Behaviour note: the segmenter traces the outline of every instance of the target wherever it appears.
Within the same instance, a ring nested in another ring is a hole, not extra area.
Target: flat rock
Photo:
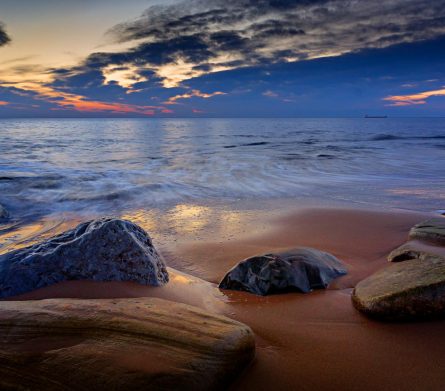
[[[445,245],[445,217],[436,217],[420,223],[414,226],[410,231],[409,235],[410,239],[422,240],[442,245]]]
[[[437,246],[427,243],[416,240],[412,240],[402,245],[391,252],[388,256],[388,261],[393,262],[399,262],[414,259],[424,260],[431,256],[440,256],[445,257],[445,247]]]
[[[158,286],[168,282],[168,273],[163,260],[154,247],[150,238],[144,230],[131,222],[117,219],[100,219],[83,223],[71,230],[67,231],[44,242],[28,247],[7,253],[0,256],[0,297],[4,298],[18,295],[63,281],[74,280],[117,281],[132,281],[147,285]]]
[[[443,317],[445,313],[445,257],[429,255],[422,259],[412,259],[390,265],[358,283],[353,292],[352,299],[354,306],[359,310],[369,316],[385,320],[418,320]]]
[[[225,389],[234,378],[254,357],[255,347],[254,336],[249,327],[225,317],[212,314],[191,306],[153,298],[135,299],[110,299],[90,300],[58,299],[0,303],[0,389],[5,390],[120,390],[206,390]]]
[[[267,254],[252,257],[242,261],[228,272],[220,284],[219,288],[245,291],[259,295],[264,295],[294,291],[306,293],[314,289],[326,288],[332,280],[347,273],[346,269],[338,259],[327,253],[318,250],[307,248],[297,248],[284,252]]]

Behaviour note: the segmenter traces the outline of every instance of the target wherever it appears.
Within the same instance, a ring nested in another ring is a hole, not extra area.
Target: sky
[[[333,117],[373,115],[404,116],[445,116],[445,0],[162,0],[0,0],[0,117],[307,117]]]

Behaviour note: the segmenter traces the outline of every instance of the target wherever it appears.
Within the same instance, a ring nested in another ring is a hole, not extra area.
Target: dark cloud
[[[223,68],[241,67],[339,55],[374,48],[381,48],[396,44],[413,42],[430,39],[445,34],[445,0],[390,0],[383,2],[371,2],[367,0],[187,0],[175,4],[151,6],[137,19],[114,26],[108,33],[116,42],[140,41],[137,46],[123,53],[105,54],[95,54],[87,61],[91,63],[131,63],[155,68],[167,64],[190,63],[193,70],[207,72],[217,71]]]
[[[130,44],[134,41],[134,46],[119,52],[100,52],[91,54],[83,63],[74,68],[53,70],[55,77],[52,87],[78,92],[97,91],[101,94],[107,89],[123,95],[126,89],[142,91],[153,91],[163,87],[178,87],[184,81],[221,71],[299,61],[343,55],[370,49],[380,49],[399,44],[428,40],[445,34],[445,0],[387,0],[383,2],[364,0],[189,0],[167,5],[151,6],[137,19],[116,25],[107,34],[116,42]],[[127,72],[136,75],[125,82],[120,75]]]
[[[10,42],[10,38],[6,32],[3,24],[0,21],[0,46],[2,46]]]
[[[143,38],[162,39],[167,39],[180,34],[187,34],[198,31],[202,33],[226,28],[235,24],[249,23],[256,20],[260,20],[266,17],[280,17],[289,11],[302,10],[306,7],[320,6],[328,2],[328,0],[295,0],[291,1],[277,0],[187,0],[174,5],[164,6],[153,6],[146,10],[141,17],[133,21],[120,24],[111,29],[109,33],[115,36],[117,40],[122,42],[127,40]]]
[[[433,98],[424,105],[389,107],[382,98],[395,95],[403,95],[424,91],[441,89],[445,79],[444,65],[445,61],[445,36],[439,39],[393,46],[382,49],[371,49],[334,57],[284,63],[264,64],[247,68],[234,63],[234,69],[224,72],[209,72],[205,75],[182,82],[179,88],[163,88],[159,78],[151,71],[140,71],[148,79],[135,84],[131,93],[115,83],[103,84],[104,79],[100,68],[94,70],[95,62],[88,71],[86,66],[57,72],[59,81],[52,86],[57,91],[77,93],[85,97],[84,101],[121,102],[138,107],[149,104],[160,107],[176,96],[176,104],[167,106],[175,113],[163,113],[156,109],[156,115],[179,116],[194,116],[192,109],[202,110],[205,116],[229,117],[258,116],[286,117],[299,116],[362,116],[364,112],[386,112],[390,115],[442,115],[443,105],[439,98]],[[0,115],[57,116],[90,116],[128,115],[120,113],[75,111],[57,98],[44,99],[36,93],[28,92],[18,89],[0,87],[0,100],[22,104],[20,111],[12,103],[0,107]],[[222,91],[229,94],[203,99],[195,91],[210,95],[216,91]],[[115,71],[127,71],[129,66],[116,64]],[[207,72],[204,64],[196,66]],[[129,115],[144,115],[131,111]],[[178,95],[191,97],[179,99]],[[281,53],[284,57],[290,53]]]

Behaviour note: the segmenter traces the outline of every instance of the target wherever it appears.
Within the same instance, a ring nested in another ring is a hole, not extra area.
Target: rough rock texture
[[[311,248],[297,248],[286,252],[256,256],[244,260],[228,272],[220,284],[219,288],[245,291],[260,295],[293,291],[298,291],[306,293],[314,289],[325,288],[334,279],[347,273],[340,261],[332,255]]]
[[[432,256],[441,256],[445,257],[445,247],[436,246],[426,243],[415,240],[406,243],[392,251],[388,256],[388,261],[393,262],[399,262],[414,259],[424,260]]]
[[[3,220],[5,220],[9,218],[9,214],[7,210],[0,204],[0,223]]]
[[[208,390],[223,389],[253,359],[255,348],[254,336],[249,327],[225,317],[211,314],[194,307],[154,298],[135,299],[76,300],[72,299],[55,299],[39,301],[0,302],[0,390],[7,390],[169,390]]]
[[[71,230],[54,237],[45,242],[4,254],[0,256],[0,297],[4,298],[17,295],[62,281],[69,280],[123,281],[132,281],[147,285],[162,285],[168,281],[168,273],[162,259],[152,244],[151,239],[143,229],[128,221],[113,219],[101,219],[83,223]]]
[[[362,281],[355,287],[352,297],[353,304],[359,310],[372,317],[389,320],[419,320],[428,318],[443,317],[445,313],[445,258],[438,256],[428,256],[422,260],[414,259],[392,264]]]
[[[414,239],[423,240],[441,245],[445,245],[445,217],[437,217],[423,222],[416,225],[411,229],[409,235],[410,239]]]

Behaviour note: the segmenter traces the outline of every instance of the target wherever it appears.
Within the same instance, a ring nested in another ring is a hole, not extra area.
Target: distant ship
[[[364,118],[371,118],[369,119],[374,118],[388,118],[388,116],[386,115],[379,116],[365,115]]]

